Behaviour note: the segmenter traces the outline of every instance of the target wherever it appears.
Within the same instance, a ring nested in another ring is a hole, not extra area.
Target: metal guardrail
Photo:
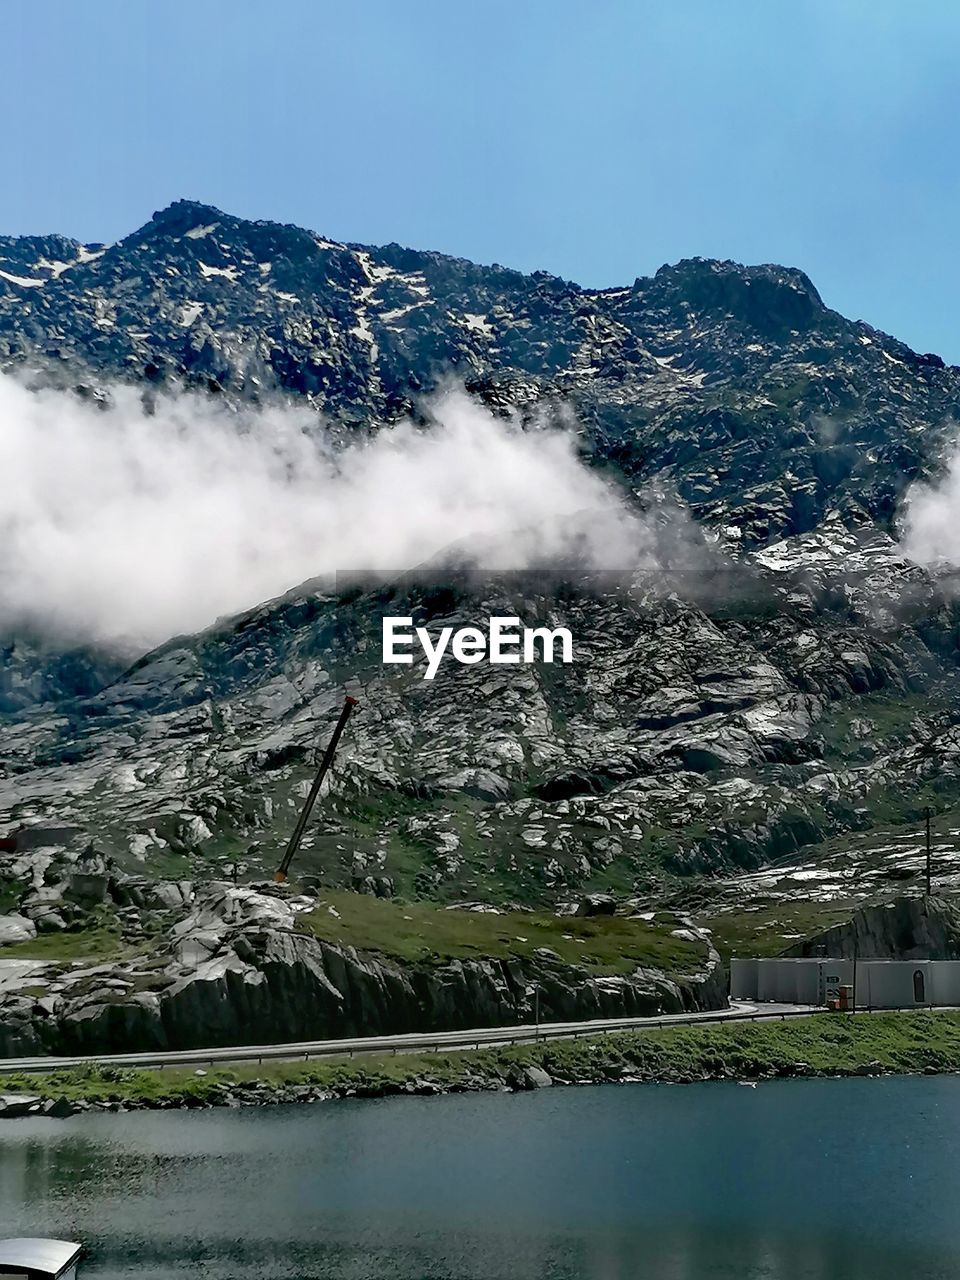
[[[759,1010],[720,1010],[650,1019],[611,1020],[608,1025],[574,1024],[487,1028],[477,1031],[437,1033],[433,1036],[415,1033],[399,1036],[255,1046],[233,1046],[181,1051],[11,1059],[0,1060],[0,1076],[74,1069],[88,1065],[161,1069],[168,1067],[212,1067],[218,1064],[276,1061],[307,1061],[326,1058],[404,1052],[460,1052],[513,1044],[534,1044],[550,1040],[573,1039],[739,1021],[773,1021],[828,1013],[825,1008],[801,1007],[794,1009]]]
[[[351,1041],[314,1042],[308,1045],[288,1044],[175,1051],[171,1052],[12,1059],[0,1060],[0,1076],[74,1069],[88,1065],[158,1069],[181,1067],[211,1067],[221,1064],[278,1061],[294,1061],[407,1052],[460,1052],[513,1044],[534,1044],[550,1040],[577,1039],[632,1032],[735,1022],[778,1021],[829,1014],[825,1007],[801,1007],[794,1009],[739,1011],[712,1011],[694,1015],[678,1015],[655,1019],[617,1021],[609,1026],[544,1026],[539,1029],[506,1027],[484,1029],[482,1034],[458,1032],[441,1033],[438,1037],[419,1036],[358,1038]],[[910,1005],[893,1008],[860,1008],[856,1014],[957,1010],[956,1006],[923,1006]]]

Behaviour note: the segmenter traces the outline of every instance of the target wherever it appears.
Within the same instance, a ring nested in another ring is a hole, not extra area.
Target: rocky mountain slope
[[[799,903],[859,900],[850,878],[871,873],[891,829],[909,829],[929,803],[948,827],[960,793],[959,618],[951,580],[911,565],[897,542],[897,505],[911,480],[935,471],[960,418],[960,371],[828,309],[802,271],[687,260],[622,289],[598,290],[413,250],[339,245],[302,229],[246,221],[182,201],[115,246],[84,246],[56,237],[0,240],[0,363],[6,371],[107,399],[117,379],[144,387],[191,385],[232,404],[296,397],[330,419],[341,439],[419,410],[420,397],[453,375],[488,406],[574,415],[584,458],[624,482],[638,508],[664,499],[690,517],[703,555],[696,574],[413,579],[372,590],[314,581],[195,636],[174,639],[129,667],[108,653],[60,652],[42,635],[0,637],[0,832],[13,836],[0,864],[0,893],[42,936],[9,944],[25,960],[44,938],[80,926],[118,931],[120,908],[151,914],[113,894],[79,920],[64,896],[68,864],[167,881],[258,880],[275,866],[345,691],[361,701],[298,865],[305,884],[409,901],[555,908],[587,891],[612,892],[644,914],[668,900],[709,920],[758,901],[743,876],[768,876],[765,927]],[[380,665],[380,618],[408,612],[430,627],[469,625],[498,612],[569,627],[578,640],[573,665],[513,668],[445,666],[427,683],[421,669]],[[836,893],[819,892],[816,878],[819,858],[845,869]],[[782,876],[761,869],[786,858]]]
[[[182,380],[231,397],[260,399],[274,391],[303,398],[345,427],[381,422],[416,409],[419,396],[453,374],[491,404],[566,403],[574,408],[587,433],[586,448],[638,478],[656,475],[671,482],[696,516],[752,544],[813,530],[833,508],[848,522],[889,522],[902,487],[930,463],[958,415],[959,374],[934,355],[918,355],[897,340],[827,309],[808,277],[796,269],[693,259],[619,289],[589,290],[540,272],[529,275],[393,245],[377,248],[338,244],[300,228],[242,220],[205,206],[181,200],[115,246],[86,246],[58,237],[0,238],[0,367],[44,365],[66,383],[129,378],[155,384]]]

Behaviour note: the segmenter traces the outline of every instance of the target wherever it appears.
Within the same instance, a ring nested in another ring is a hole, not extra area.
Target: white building
[[[809,958],[765,958],[761,959],[732,959],[730,966],[730,998],[752,1001],[822,1005],[843,986],[852,987],[857,1008],[899,1008],[933,1006],[960,1006],[960,960],[897,960]]]

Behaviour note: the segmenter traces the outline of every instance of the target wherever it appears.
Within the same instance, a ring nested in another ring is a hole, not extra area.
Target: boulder
[[[526,1068],[523,1073],[524,1087],[528,1089],[538,1089],[552,1086],[553,1080],[547,1071],[541,1067],[533,1065]]]
[[[616,899],[610,895],[604,894],[587,894],[579,901],[575,914],[580,917],[599,916],[611,916],[615,914],[616,906]]]
[[[0,946],[30,940],[36,937],[37,929],[33,921],[23,915],[15,914],[0,916]]]
[[[32,1095],[22,1094],[0,1093],[0,1118],[14,1118],[27,1115],[39,1111],[41,1104],[41,1097]]]
[[[43,1114],[52,1118],[66,1118],[76,1113],[77,1108],[70,1100],[65,1097],[61,1096],[56,1099],[49,1099],[43,1103],[41,1110]]]
[[[146,905],[166,909],[177,909],[190,902],[193,895],[193,887],[191,882],[187,881],[176,882],[168,881],[160,881],[155,884],[148,886],[145,891],[145,897]]]
[[[104,902],[107,898],[110,881],[107,873],[76,871],[69,876],[63,892],[64,898],[82,905],[94,905]]]
[[[59,912],[53,909],[48,909],[42,913],[36,914],[34,922],[38,932],[43,933],[61,932],[67,929],[67,922]]]
[[[513,1069],[507,1076],[507,1083],[512,1089],[523,1091],[552,1087],[553,1081],[548,1072],[540,1066],[531,1065],[526,1067]]]

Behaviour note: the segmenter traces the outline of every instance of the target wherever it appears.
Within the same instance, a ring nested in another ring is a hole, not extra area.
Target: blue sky
[[[116,240],[178,196],[200,199],[241,215],[299,223],[338,239],[409,244],[530,270],[542,268],[593,287],[627,283],[669,261],[694,254],[797,265],[809,272],[828,304],[960,363],[955,301],[960,294],[960,171],[957,160],[960,107],[960,4],[951,0],[442,0],[4,0],[0,22],[4,51],[0,99],[5,132],[0,234],[58,231],[87,240]]]

